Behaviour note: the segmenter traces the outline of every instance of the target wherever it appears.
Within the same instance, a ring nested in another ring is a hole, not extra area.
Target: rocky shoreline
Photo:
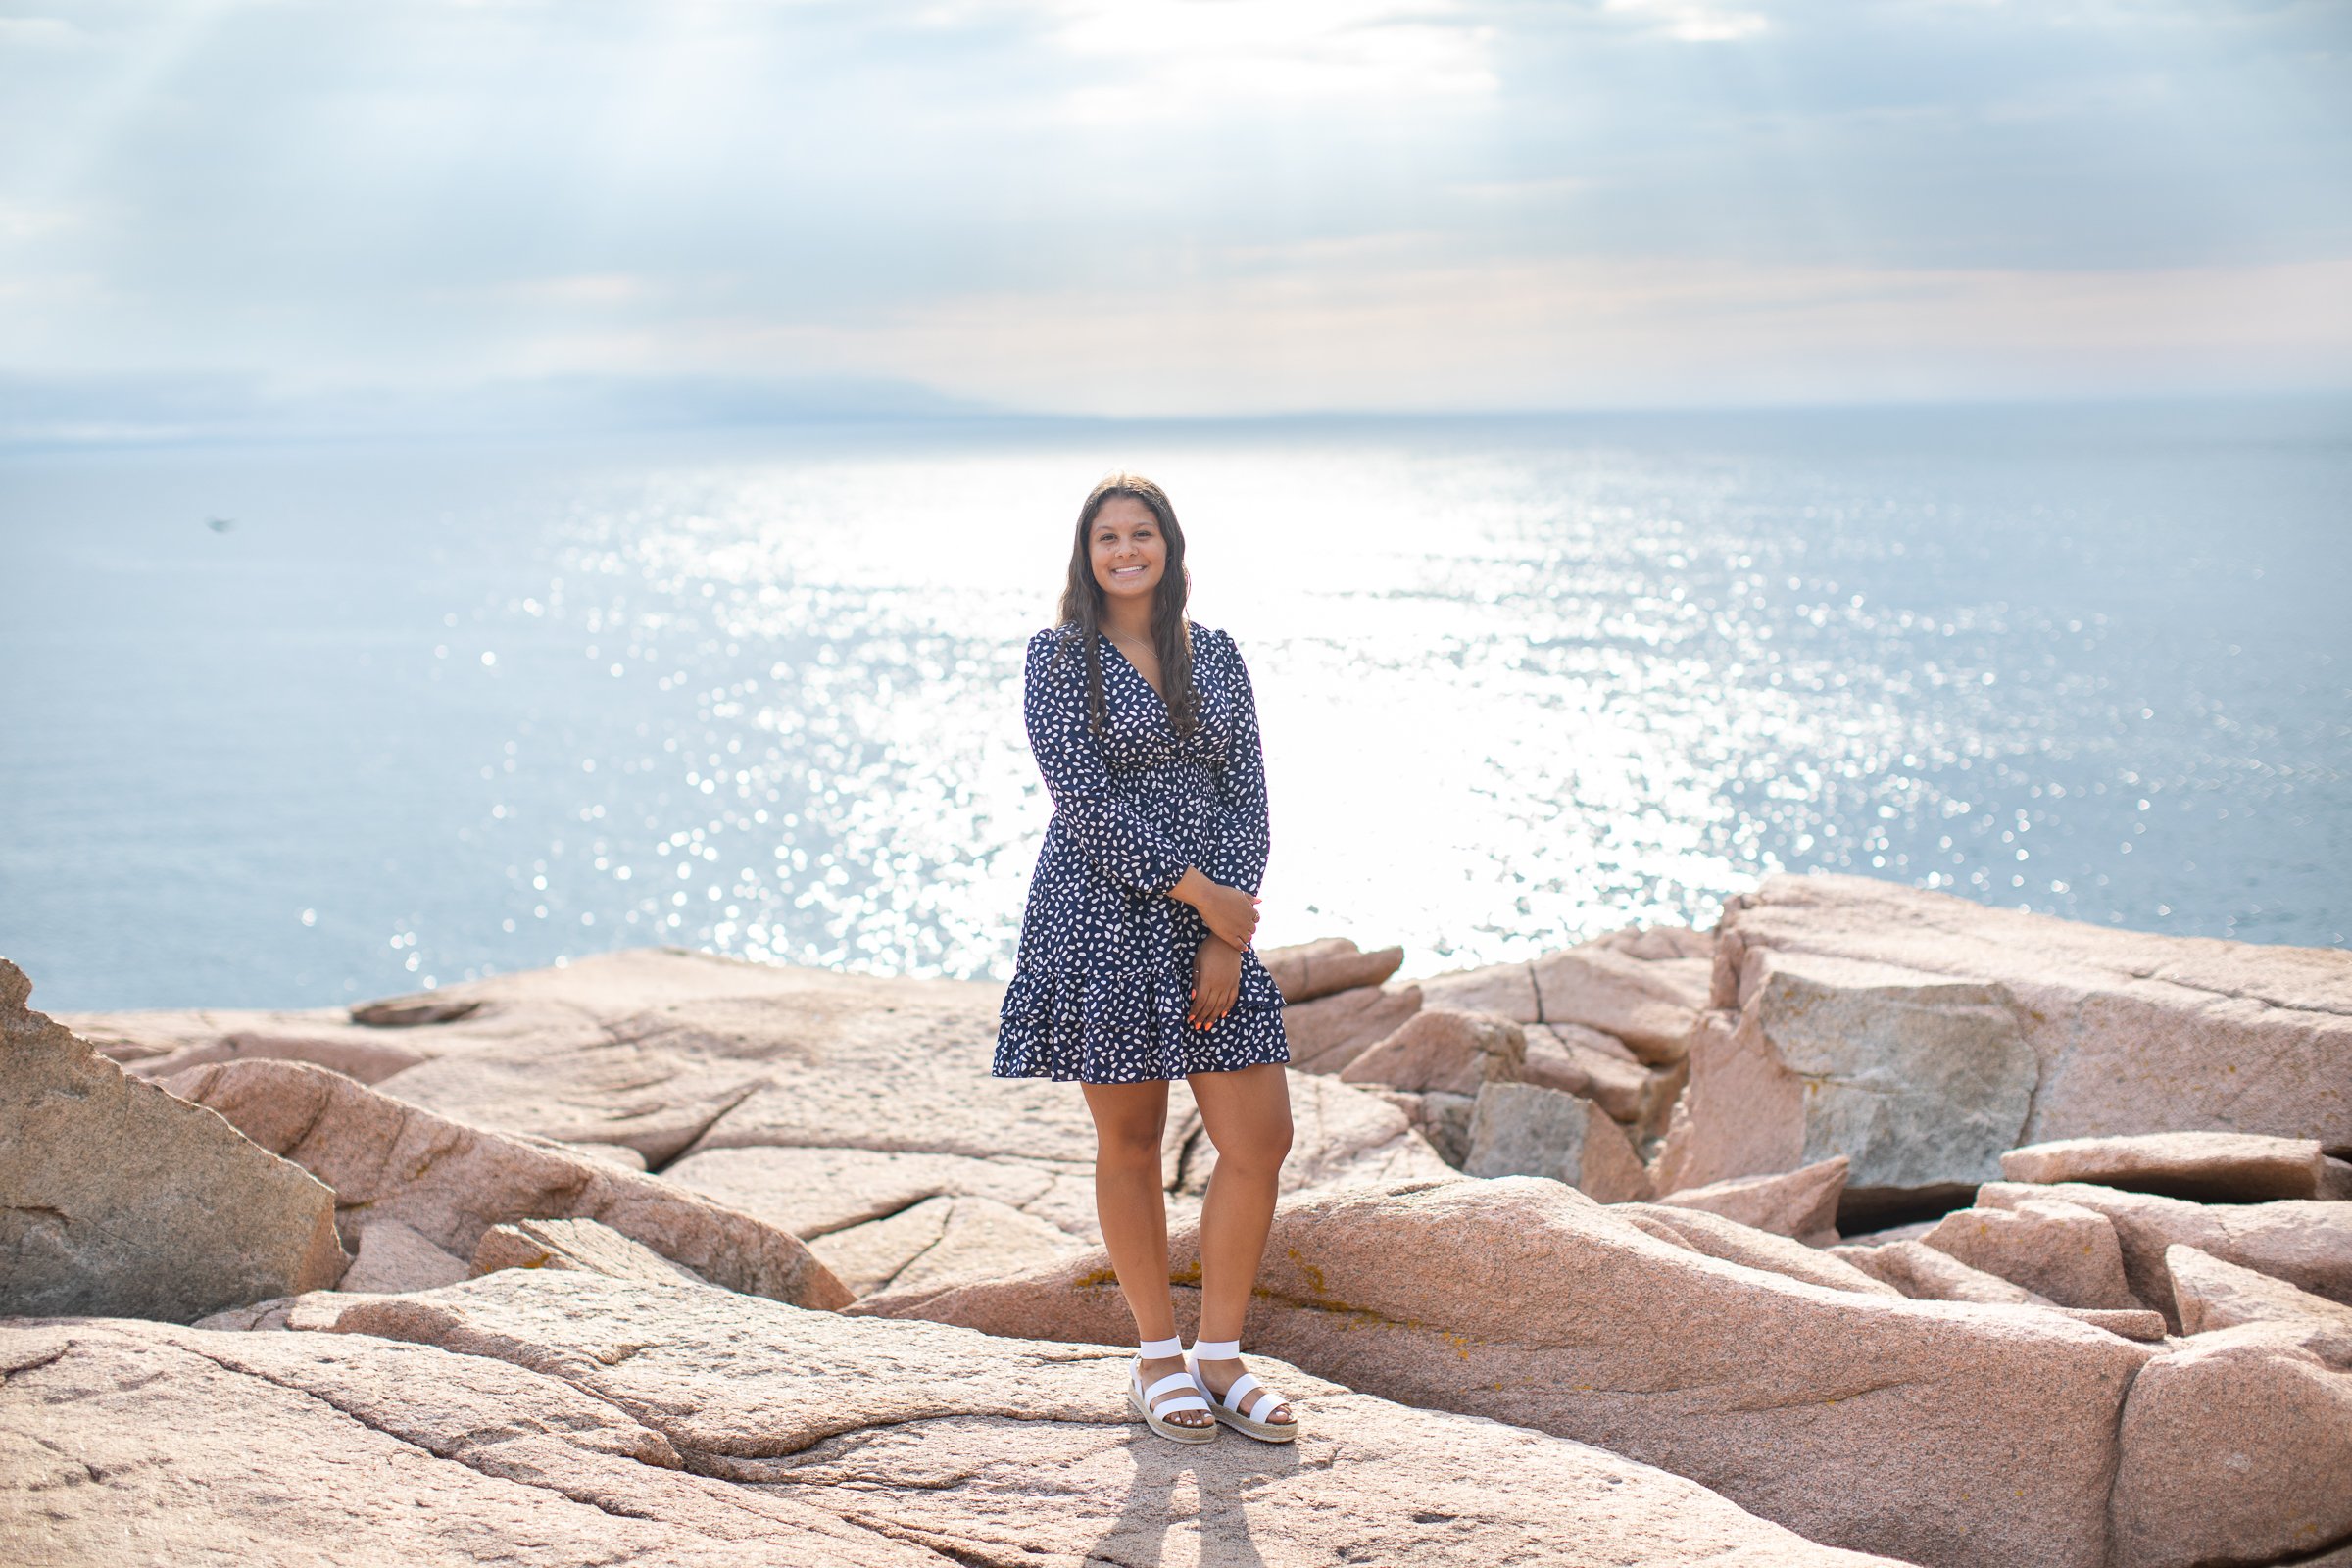
[[[1306,1423],[1296,1449],[1158,1444],[1125,1415],[1118,1366],[1130,1334],[1091,1210],[1092,1126],[1070,1086],[986,1077],[1000,988],[755,965],[646,949],[348,1009],[39,1015],[21,972],[0,973],[0,1554],[23,1563],[418,1561],[428,1563],[1837,1563],[2185,1568],[2352,1559],[2352,953],[2147,936],[1999,909],[1861,877],[1770,878],[1707,931],[1630,928],[1529,961],[1401,983],[1401,956],[1331,941],[1266,955],[1290,1004],[1296,1141],[1248,1339]],[[1180,1316],[1198,1279],[1191,1225],[1216,1157],[1179,1085],[1162,1152]]]

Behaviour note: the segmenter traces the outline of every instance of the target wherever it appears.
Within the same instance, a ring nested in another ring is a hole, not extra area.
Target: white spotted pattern
[[[1289,1060],[1279,990],[1254,953],[1244,954],[1238,1000],[1224,1018],[1205,1031],[1188,1022],[1195,951],[1208,933],[1197,911],[1166,895],[1190,865],[1218,883],[1256,892],[1270,849],[1262,756],[1249,676],[1234,640],[1224,632],[1192,626],[1199,723],[1191,736],[1178,737],[1163,700],[1106,638],[1099,642],[1107,720],[1098,736],[1087,722],[1084,652],[1073,625],[1036,633],[1028,646],[1024,704],[1028,737],[1055,808],[1026,904],[1017,967],[1004,1003],[993,1075],[1110,1083],[1161,1080]]]

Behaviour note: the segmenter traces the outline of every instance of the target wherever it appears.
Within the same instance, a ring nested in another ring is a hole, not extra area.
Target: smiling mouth
[[[1135,566],[1117,567],[1112,568],[1110,575],[1116,578],[1126,578],[1140,576],[1146,568],[1140,564]]]

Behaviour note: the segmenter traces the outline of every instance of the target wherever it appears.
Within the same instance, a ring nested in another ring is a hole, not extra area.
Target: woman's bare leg
[[[1293,1137],[1285,1068],[1269,1063],[1232,1071],[1197,1074],[1188,1080],[1218,1156],[1201,1211],[1202,1301],[1198,1341],[1239,1340],[1260,1265],[1279,1187],[1280,1170]],[[1213,1395],[1220,1396],[1245,1370],[1240,1359],[1200,1360],[1196,1365]],[[1267,1417],[1277,1424],[1294,1419],[1286,1403]]]
[[[1164,1193],[1161,1183],[1161,1146],[1166,1116],[1167,1085],[1163,1080],[1129,1084],[1082,1086],[1097,1131],[1096,1202],[1104,1242],[1142,1342],[1173,1338],[1176,1332],[1169,1292]],[[1145,1387],[1184,1367],[1181,1356],[1146,1359],[1141,1370]],[[1175,1425],[1205,1426],[1214,1420],[1203,1411],[1190,1410],[1170,1413],[1162,1418]]]

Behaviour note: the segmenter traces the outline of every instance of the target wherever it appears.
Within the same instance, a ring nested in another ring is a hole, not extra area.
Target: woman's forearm
[[[1201,903],[1218,885],[1196,866],[1188,866],[1180,878],[1169,890],[1168,897],[1199,908]]]

